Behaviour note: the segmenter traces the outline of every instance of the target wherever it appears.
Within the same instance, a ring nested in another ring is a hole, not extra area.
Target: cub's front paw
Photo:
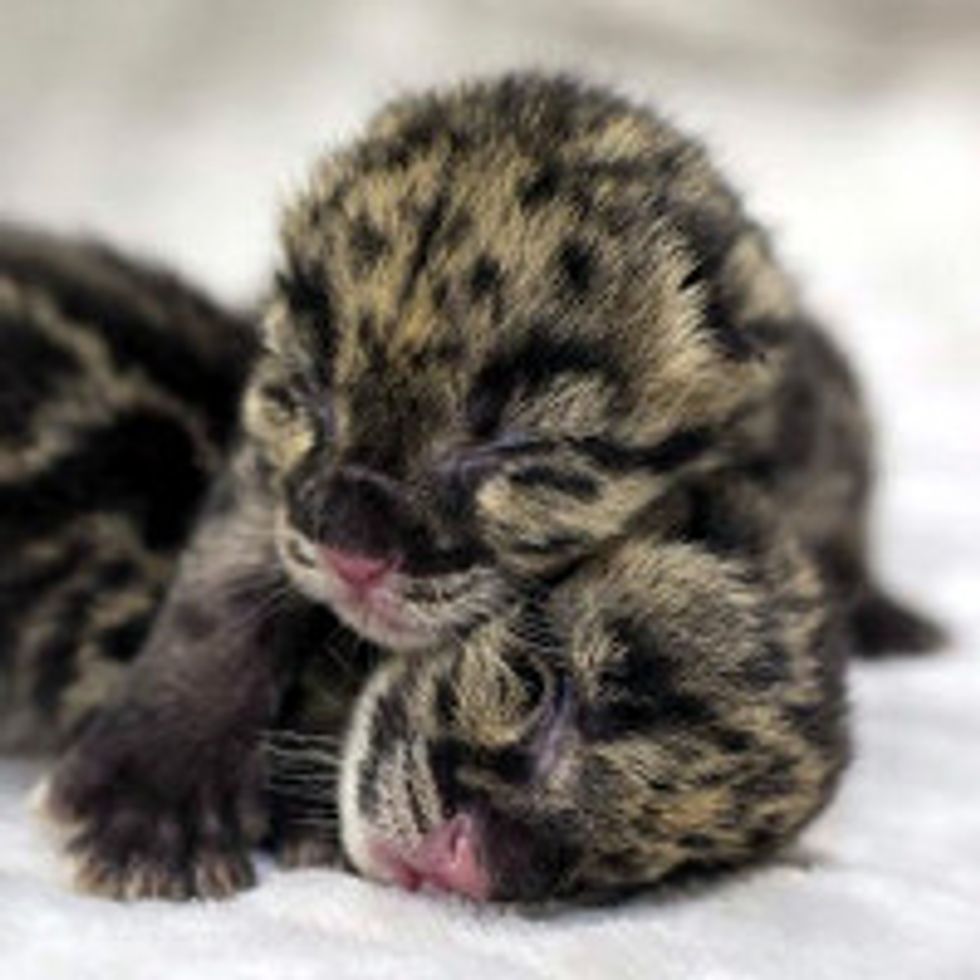
[[[146,745],[138,748],[127,740],[107,738],[103,733],[89,733],[58,765],[39,796],[40,809],[66,837],[65,849],[78,888],[113,899],[163,898],[167,899],[224,898],[252,885],[255,877],[248,850],[262,831],[255,776],[241,759],[220,759],[161,757],[159,747],[155,758]]]

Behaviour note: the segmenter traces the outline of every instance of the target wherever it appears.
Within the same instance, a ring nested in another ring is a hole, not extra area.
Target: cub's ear
[[[290,312],[289,303],[281,292],[275,291],[266,299],[262,315],[259,321],[258,332],[261,353],[271,358],[279,358],[283,356],[288,340]]]

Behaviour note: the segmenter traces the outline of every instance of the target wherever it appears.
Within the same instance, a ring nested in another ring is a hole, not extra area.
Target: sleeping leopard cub
[[[243,324],[165,277],[99,249],[14,236],[3,245],[0,529],[8,558],[0,617],[6,705],[23,739],[45,731],[63,746],[42,805],[63,831],[80,886],[115,898],[225,896],[253,880],[249,848],[265,839],[288,865],[342,861],[374,879],[455,891],[477,899],[529,901],[594,895],[651,884],[683,870],[735,866],[787,843],[830,799],[848,755],[843,674],[847,653],[927,648],[939,639],[935,629],[882,594],[868,568],[869,431],[854,379],[834,347],[807,316],[767,240],[697,144],[644,108],[566,78],[521,74],[397,102],[376,116],[361,141],[322,160],[283,217],[282,258],[253,351]],[[228,424],[241,395],[241,429]]]

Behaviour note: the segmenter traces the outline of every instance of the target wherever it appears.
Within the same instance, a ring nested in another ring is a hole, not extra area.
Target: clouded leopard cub
[[[290,862],[328,860],[337,841],[357,871],[412,887],[429,884],[480,898],[534,900],[648,884],[682,868],[738,864],[783,844],[827,802],[848,754],[841,672],[847,651],[927,646],[933,631],[878,592],[867,568],[868,429],[851,372],[806,315],[767,241],[698,145],[646,110],[570,80],[526,74],[402,101],[378,115],[360,142],[323,160],[284,217],[282,263],[264,313],[261,344],[244,397],[243,431],[214,487],[139,656],[103,705],[80,722],[47,790],[47,809],[65,828],[81,885],[116,897],[225,895],[251,880],[248,846],[266,833]],[[88,510],[123,523],[143,556],[154,548],[146,512],[170,479],[156,440],[139,430],[138,472],[99,488]],[[64,585],[58,615],[86,623],[71,660],[42,661],[35,624],[22,644],[39,670],[62,681],[68,717],[87,671],[113,658],[106,626]],[[70,563],[66,544],[45,564],[29,566],[40,586],[92,576],[97,596],[122,589],[103,561]],[[59,459],[72,448],[36,449],[55,437],[39,408],[20,458]],[[190,493],[163,514],[186,515]],[[135,343],[103,330],[100,344]]]

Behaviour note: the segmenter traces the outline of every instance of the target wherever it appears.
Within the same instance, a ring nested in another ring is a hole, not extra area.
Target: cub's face
[[[691,664],[645,655],[621,640],[654,647],[658,634],[635,619],[615,628],[599,663],[588,663],[596,650],[583,635],[575,657],[528,622],[507,628],[498,621],[476,630],[462,648],[394,657],[373,676],[360,698],[343,743],[339,800],[340,830],[345,853],[361,874],[412,889],[427,887],[464,894],[476,900],[538,902],[551,899],[592,897],[650,884],[679,869],[734,864],[783,842],[826,800],[837,766],[833,758],[800,737],[768,692],[733,690],[733,663],[712,662],[711,642],[693,643]],[[758,647],[750,631],[740,631],[721,659],[750,662]],[[741,716],[727,717],[712,707],[729,699],[746,707]]]
[[[468,895],[476,900],[542,900],[597,885],[595,859],[603,853],[601,811],[581,794],[590,782],[585,770],[595,766],[594,749],[581,737],[579,700],[571,678],[528,649],[513,645],[492,625],[484,636],[461,652],[398,657],[376,674],[361,697],[345,742],[340,781],[340,826],[345,853],[362,874],[409,888],[434,887]],[[618,808],[607,803],[605,824],[615,823]],[[620,838],[614,850],[623,852],[625,838]]]
[[[292,207],[284,224],[284,260],[266,316],[266,354],[257,367],[246,405],[247,427],[272,471],[280,558],[301,589],[330,605],[355,630],[390,649],[428,647],[499,614],[516,588],[551,578],[614,539],[686,468],[708,464],[717,450],[716,427],[766,382],[767,370],[751,330],[735,325],[772,299],[751,292],[766,259],[760,242],[745,232],[735,204],[695,148],[652,119],[611,100],[563,90],[564,83],[541,83],[508,102],[493,87],[394,108],[379,118],[360,145],[327,160]]]
[[[730,865],[764,854],[785,841],[827,801],[845,755],[839,687],[820,659],[792,658],[780,644],[789,635],[822,643],[830,633],[817,579],[807,563],[782,565],[778,574],[799,577],[812,598],[779,609],[748,587],[741,563],[706,561],[696,546],[678,541],[652,550],[633,540],[574,575],[472,631],[464,642],[391,658],[373,674],[355,705],[340,751],[340,830],[346,856],[363,874],[412,888],[430,886],[482,900],[540,901],[560,897],[589,897],[649,884],[679,870]]]

